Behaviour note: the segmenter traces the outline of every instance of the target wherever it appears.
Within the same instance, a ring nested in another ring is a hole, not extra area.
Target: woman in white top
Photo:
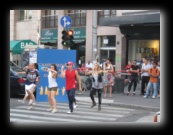
[[[56,101],[55,96],[58,88],[58,84],[57,84],[56,80],[58,76],[58,73],[57,68],[55,64],[51,64],[51,65],[50,69],[46,70],[48,71],[48,98],[50,106],[49,110],[48,108],[47,111],[51,111],[53,113],[57,112],[56,103]]]

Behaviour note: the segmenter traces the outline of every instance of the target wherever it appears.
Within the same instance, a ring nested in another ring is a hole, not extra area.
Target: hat
[[[74,66],[73,62],[69,61],[66,65],[70,65]]]

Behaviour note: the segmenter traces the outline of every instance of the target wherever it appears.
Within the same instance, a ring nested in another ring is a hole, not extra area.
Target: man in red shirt
[[[82,91],[81,85],[80,80],[81,82],[80,76],[79,76],[77,71],[73,69],[74,63],[73,65],[73,61],[72,63],[71,61],[67,63],[67,70],[64,70],[64,68],[62,65],[61,72],[61,76],[62,78],[66,78],[66,90],[68,98],[69,104],[69,108],[70,110],[66,113],[72,113],[73,111],[73,103],[75,102],[75,98],[76,84],[76,78],[78,81],[79,87],[79,91]]]

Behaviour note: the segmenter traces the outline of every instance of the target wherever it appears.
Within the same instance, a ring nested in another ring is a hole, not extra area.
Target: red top
[[[129,69],[131,68],[131,65],[125,65],[127,66],[124,68]]]
[[[69,71],[71,70],[67,70],[65,71],[66,77],[66,90],[70,90],[76,88],[76,77],[75,70]]]

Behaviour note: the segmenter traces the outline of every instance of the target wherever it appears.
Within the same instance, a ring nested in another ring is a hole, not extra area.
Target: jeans
[[[71,90],[66,90],[68,98],[69,104],[69,108],[71,111],[72,113],[73,111],[73,104],[75,101],[75,93],[76,89],[69,89]]]
[[[129,93],[133,84],[134,84],[134,88],[133,91],[135,92],[137,85],[138,80],[138,76],[131,76],[131,81],[129,86],[128,87],[128,91]]]
[[[153,83],[154,82],[149,82],[147,86],[147,90],[145,96],[148,97],[149,95],[150,90],[153,86],[154,90],[153,95],[152,96],[156,97],[158,91],[157,86],[157,82]]]
[[[141,90],[141,93],[144,94],[145,92],[144,91],[146,85],[146,88],[149,81],[150,77],[150,76],[142,76]]]

